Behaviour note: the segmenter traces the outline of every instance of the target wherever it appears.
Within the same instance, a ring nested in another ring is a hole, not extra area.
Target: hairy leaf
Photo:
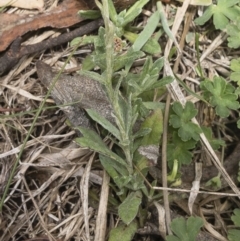
[[[115,228],[114,228],[110,231],[109,240],[110,241],[131,241],[134,235],[137,230],[137,222],[135,221],[133,222],[131,222],[128,226],[121,223]]]
[[[76,143],[77,143],[82,147],[86,147],[101,154],[109,157],[116,161],[120,164],[126,167],[127,165],[125,161],[119,156],[112,152],[105,144],[100,137],[95,131],[82,127],[77,127],[77,128],[83,135],[83,137],[79,137],[75,139]]]
[[[86,109],[87,112],[90,117],[99,124],[103,127],[113,135],[119,140],[120,140],[120,133],[118,129],[109,121],[105,118],[99,114],[99,113],[92,109]]]
[[[133,221],[136,216],[138,212],[139,206],[140,205],[142,200],[141,201],[142,196],[141,192],[131,192],[121,205],[119,206],[118,213],[123,222],[128,225]]]
[[[155,109],[152,114],[148,117],[146,119],[142,124],[141,129],[151,128],[151,132],[147,135],[144,136],[141,142],[141,145],[144,146],[153,144],[157,144],[158,146],[163,130],[163,118],[161,109]]]

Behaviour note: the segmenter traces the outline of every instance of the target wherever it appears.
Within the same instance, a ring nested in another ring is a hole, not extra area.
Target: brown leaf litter
[[[97,156],[90,151],[77,146],[73,141],[76,134],[65,122],[66,118],[53,103],[52,99],[48,97],[48,102],[37,121],[23,154],[2,211],[0,221],[0,241],[17,240],[45,241],[52,240],[87,240],[96,238],[96,233],[102,237],[118,222],[116,207],[109,205],[107,218],[108,224],[106,232],[101,233],[100,225],[101,219],[97,224],[99,202],[105,198],[104,193],[107,189],[100,190],[103,183],[109,187],[108,183]],[[1,114],[0,144],[1,170],[0,178],[1,195],[9,177],[9,171],[15,161],[27,132],[32,124],[36,111],[46,93],[46,89],[39,80],[36,73],[35,63],[40,59],[57,69],[61,68],[72,50],[68,45],[62,44],[57,47],[52,47],[42,53],[26,54],[0,79],[0,107],[5,110]],[[80,5],[85,9],[86,1],[70,1],[64,0],[57,8],[53,8],[47,12],[40,13],[26,11],[25,16],[23,10],[8,11],[0,14],[0,24],[5,21],[1,34],[4,34],[4,44],[0,43],[1,51],[5,50],[19,36],[23,36],[21,47],[34,44],[36,40],[40,43],[64,32],[66,28],[81,22],[76,12]],[[231,212],[233,205],[239,206],[239,201],[232,197],[221,197],[213,195],[203,195],[198,197],[193,209],[195,213],[203,217],[205,221],[205,228],[217,239],[224,240]],[[177,38],[182,40],[183,58],[175,61],[173,68],[193,91],[199,92],[198,82],[194,68],[196,61],[196,54],[193,41],[186,44],[184,40],[187,33],[191,30],[191,20],[195,13],[194,11],[189,11],[187,20],[178,32]],[[225,53],[223,47],[216,50],[211,49],[210,54],[203,61],[203,66],[206,76],[210,77],[220,69],[227,74],[230,56]],[[221,132],[224,140],[230,143],[238,140],[234,133],[227,132],[214,123],[221,121],[214,116],[210,119],[203,118],[206,107],[194,100],[199,110],[199,119],[201,123],[206,123],[214,128],[215,132]],[[68,69],[78,66],[80,61],[91,50],[91,46],[81,47],[81,52],[74,55],[66,67]],[[173,198],[178,210],[188,214],[187,200],[177,193]],[[204,35],[200,37],[200,51],[204,52],[209,49],[209,44],[216,36],[212,36],[209,40]],[[187,170],[183,177],[192,176],[192,171]],[[194,159],[200,159],[202,154],[195,152]],[[214,52],[226,57],[216,59]],[[143,16],[143,22],[147,20],[147,16]],[[146,236],[141,236],[141,240],[146,240]],[[53,0],[50,5],[58,2]],[[111,147],[110,141],[105,142]],[[149,240],[153,239],[150,232]],[[169,18],[173,12],[169,11]],[[103,208],[107,203],[103,201]],[[110,188],[110,194],[114,196]],[[164,37],[160,40],[164,42]]]

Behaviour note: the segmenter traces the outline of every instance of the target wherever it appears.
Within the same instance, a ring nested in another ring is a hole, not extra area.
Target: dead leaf
[[[0,15],[0,51],[4,51],[14,40],[21,36],[30,31],[37,30],[44,27],[63,28],[71,26],[84,20],[76,13],[80,10],[89,9],[84,2],[76,0],[67,0],[51,11],[39,14],[33,16],[2,13]]]
[[[159,153],[159,147],[156,145],[150,145],[146,146],[142,146],[138,148],[138,152],[143,156],[147,158],[149,160],[154,161],[152,162],[156,165],[158,159]]]
[[[39,9],[37,10],[42,11],[44,6],[44,1],[42,0],[32,0],[28,1],[24,0],[0,0],[0,7],[9,6],[11,6],[26,9]]]
[[[188,200],[188,205],[190,213],[192,216],[193,206],[193,205],[195,201],[198,194],[199,188],[200,190],[200,183],[202,175],[202,163],[195,163],[195,179],[192,184],[191,192]]]
[[[165,220],[166,222],[165,218],[166,220],[165,215],[165,210],[163,206],[158,203],[159,202],[154,201],[154,204],[157,209],[158,215],[158,225],[159,231],[161,235],[165,240],[166,236],[166,225]]]

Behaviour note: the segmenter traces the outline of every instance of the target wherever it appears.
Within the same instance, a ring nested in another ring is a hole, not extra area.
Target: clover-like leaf
[[[234,229],[230,230],[229,229],[228,236],[228,240],[231,241],[239,241],[240,234],[240,230]]]
[[[191,139],[191,138],[197,141],[198,141],[200,137],[199,134],[201,133],[201,129],[195,124],[191,122],[191,119],[196,116],[197,112],[192,102],[187,102],[184,108],[179,102],[175,102],[172,107],[175,114],[171,114],[169,122],[174,128],[178,128],[178,135],[183,141],[187,141]]]
[[[229,229],[228,235],[228,239],[231,241],[238,241],[239,239],[240,234],[240,230],[235,229],[231,229],[230,231]],[[240,209],[235,209],[234,211],[234,215],[231,216],[231,218],[234,223],[237,227],[240,227]]]
[[[240,129],[240,119],[239,121],[238,119],[237,124],[238,129]]]
[[[209,80],[206,80],[201,83],[201,87],[205,92],[209,92],[212,94],[210,95],[209,96],[209,101],[212,106],[216,107],[216,113],[221,117],[228,117],[230,113],[230,109],[235,110],[239,108],[239,103],[237,100],[238,96],[233,92],[234,88],[231,84],[227,83],[226,80],[220,77],[215,76],[213,80],[213,82]]]
[[[235,225],[239,227],[240,227],[240,209],[235,209],[234,212],[234,214],[231,218]]]
[[[203,225],[203,221],[201,218],[197,217],[191,217],[193,216],[189,217],[187,221],[183,218],[184,217],[174,219],[170,225],[171,229],[175,235],[170,235],[166,237],[166,240],[169,241],[191,241],[196,240],[197,234],[199,233],[200,229]]]
[[[176,132],[173,133],[172,143],[168,144],[167,153],[168,164],[171,169],[172,169],[173,165],[173,161],[176,160],[178,161],[180,167],[183,164],[189,164],[191,163],[193,154],[191,150],[195,147],[196,143],[196,141],[192,140],[186,141],[182,141],[182,139],[178,136]]]
[[[239,3],[239,0],[217,0],[217,5],[213,4],[208,7],[202,16],[196,19],[195,18],[195,23],[199,25],[203,25],[204,24],[213,16],[213,22],[216,29],[218,29],[222,30],[226,27],[229,22],[229,20],[233,20],[239,16],[240,15],[240,11],[236,4]]]
[[[228,46],[231,48],[238,48],[240,45],[240,17],[239,17],[237,18],[236,19],[236,20],[227,25],[226,30],[227,30],[227,34],[229,35],[227,39],[228,41]]]
[[[240,58],[236,58],[238,59],[233,59],[230,64],[230,67],[233,72],[231,73],[230,78],[232,80],[237,82],[238,86],[240,86]],[[240,29],[239,32],[240,34]],[[240,35],[239,38],[240,40]]]

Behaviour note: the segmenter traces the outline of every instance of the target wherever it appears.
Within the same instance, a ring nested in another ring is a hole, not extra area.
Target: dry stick
[[[95,236],[94,241],[103,241],[106,239],[106,235],[107,217],[107,206],[108,202],[109,190],[110,177],[104,169],[103,181],[102,184],[100,199],[99,205],[97,218],[96,221],[96,225]]]
[[[157,190],[167,190],[173,192],[189,193],[193,192],[194,193],[203,194],[212,195],[221,196],[238,197],[239,195],[240,194],[232,193],[224,193],[220,192],[204,191],[193,191],[188,189],[176,188],[170,188],[158,187],[154,187],[150,184],[148,182],[148,184],[152,189]]]
[[[102,19],[98,19],[98,20],[93,21],[82,26],[72,31],[63,34],[55,38],[51,38],[42,42],[31,45],[24,46],[20,46],[21,42],[21,38],[20,37],[15,40],[11,45],[8,51],[5,52],[3,56],[0,57],[0,76],[6,72],[7,71],[14,67],[23,56],[32,54],[40,52],[49,48],[51,48],[62,44],[68,42],[77,37],[82,36],[91,32],[97,29],[104,24]]]
[[[200,58],[200,62],[201,62],[212,52],[221,44],[226,40],[228,36],[226,32],[224,31],[222,31],[214,40],[209,46],[207,50],[204,52]]]
[[[162,150],[162,185],[164,188],[168,188],[167,181],[167,138],[168,122],[169,114],[169,110],[171,98],[170,94],[168,94],[167,97],[165,109],[163,127],[163,131]],[[168,195],[168,191],[167,190],[163,190],[163,195],[165,212],[166,216],[166,223],[168,234],[172,234],[172,232],[170,228],[171,219],[170,212]]]
[[[85,171],[82,177],[80,185],[80,190],[82,203],[84,219],[85,228],[86,236],[87,241],[90,241],[90,233],[89,226],[88,211],[89,201],[88,203],[89,189],[89,181],[90,173],[91,169],[95,154],[93,153],[89,159],[87,164],[85,168]]]
[[[194,7],[193,9],[192,7],[191,9],[188,13],[186,17],[187,20],[185,24],[184,25],[183,33],[182,33],[179,46],[180,46],[180,50],[181,48],[182,52],[185,44],[185,38],[189,30],[193,15],[193,14],[195,11]],[[181,58],[181,56],[179,55],[176,60],[173,68],[173,72],[176,73],[177,73],[178,68]]]
[[[181,51],[181,50],[176,40],[174,31],[173,33],[172,33],[168,26],[163,9],[162,4],[158,2],[157,5],[161,11],[161,21],[163,25],[164,29],[166,33],[169,37],[169,40],[165,49],[164,56],[166,62],[168,61],[167,60],[172,43],[174,42],[179,52],[180,55]],[[168,234],[172,234],[170,227],[171,220],[169,204],[168,195],[167,189],[163,191],[164,199],[164,204],[166,215],[166,222],[168,233]],[[166,172],[167,172],[166,156],[164,156],[164,158],[162,162],[162,171],[166,173],[162,176],[163,185],[166,189],[167,187],[167,176]],[[168,94],[167,100],[164,118],[164,124],[166,129],[167,127],[168,117],[169,113],[169,109],[167,105],[169,106],[171,97]],[[162,155],[166,155],[167,149],[166,143],[167,137],[167,132],[168,131],[164,130],[163,135],[164,140],[163,142],[162,151]],[[164,71],[165,76],[169,76],[168,75],[167,69],[166,71],[167,66],[165,62]],[[187,8],[188,4],[189,4],[190,0],[188,0],[184,2],[183,7]],[[168,87],[172,85],[167,85],[168,89],[171,94],[170,88]],[[180,22],[179,25],[180,27]]]

